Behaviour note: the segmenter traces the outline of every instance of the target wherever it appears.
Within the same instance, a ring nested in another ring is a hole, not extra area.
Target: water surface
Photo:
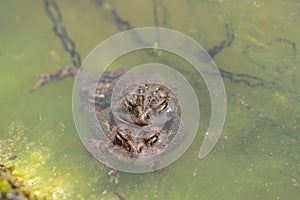
[[[198,159],[198,152],[210,118],[210,103],[205,86],[200,78],[190,74],[189,78],[199,92],[201,115],[200,129],[191,147],[179,160],[159,173],[145,174],[134,174],[120,173],[120,181],[117,185],[108,183],[109,178],[105,171],[92,159],[87,155],[77,135],[72,116],[71,99],[73,82],[71,78],[50,84],[31,94],[24,94],[35,82],[34,75],[52,71],[63,66],[72,65],[69,54],[64,51],[59,39],[52,31],[52,25],[44,9],[44,2],[31,0],[25,1],[10,0],[0,3],[1,19],[0,55],[1,61],[0,87],[1,95],[0,102],[1,162],[10,165],[16,164],[16,172],[24,175],[25,183],[53,199],[118,199],[113,193],[116,189],[127,199],[295,199],[299,198],[300,168],[299,130],[300,118],[299,48],[300,40],[300,2],[293,0],[280,1],[264,0],[258,1],[218,0],[210,1],[206,0],[152,1],[104,1],[96,0],[86,1],[72,0],[58,1],[66,29],[70,37],[76,44],[76,48],[83,58],[99,43],[113,34],[131,27],[156,26],[166,27],[183,32],[196,40],[208,50],[226,40],[226,23],[235,34],[233,43],[214,57],[216,63],[222,71],[227,94],[227,117],[222,135],[216,146],[209,156],[202,160]],[[144,52],[137,52],[121,58],[113,63],[113,67],[133,66],[155,60]],[[184,70],[190,66],[183,60],[163,52],[164,61],[175,65]],[[119,18],[128,23],[118,24],[112,9]],[[7,160],[14,155],[18,155],[15,160]],[[4,142],[8,150],[4,151]]]

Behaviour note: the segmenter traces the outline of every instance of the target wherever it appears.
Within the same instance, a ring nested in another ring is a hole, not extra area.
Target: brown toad
[[[84,109],[90,113],[95,113],[97,117],[89,122],[93,133],[94,139],[90,139],[84,142],[86,149],[97,159],[101,162],[108,171],[111,176],[112,180],[118,181],[118,176],[117,172],[106,159],[107,155],[116,155],[124,160],[138,160],[148,159],[154,156],[164,153],[166,149],[171,150],[186,137],[187,132],[186,130],[177,134],[180,123],[180,118],[177,113],[180,109],[177,99],[171,90],[164,86],[156,83],[133,84],[129,87],[123,90],[121,96],[122,97],[118,103],[116,111],[114,115],[111,108],[111,96],[118,79],[128,70],[123,68],[113,71],[107,71],[102,74],[100,80],[87,74],[81,73],[81,76],[77,76],[80,86],[79,94],[84,106]],[[77,75],[78,69],[74,67],[65,67],[49,74],[39,75],[39,81],[30,92],[35,90],[50,81],[67,77]],[[96,84],[97,86],[94,92],[90,84]],[[169,147],[169,143],[174,139],[172,148]],[[153,169],[157,168],[153,162]]]

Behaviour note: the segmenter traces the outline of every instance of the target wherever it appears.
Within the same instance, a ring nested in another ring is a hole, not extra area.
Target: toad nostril
[[[138,148],[138,151],[139,153],[142,152],[143,148],[143,146],[142,146]]]
[[[148,112],[141,115],[141,120],[146,123],[147,123],[147,120],[148,122],[150,118],[150,114]]]
[[[143,144],[139,144],[137,147],[137,152],[140,153],[142,152],[143,148]]]
[[[150,114],[146,114],[144,117],[145,120],[149,120],[150,118]]]

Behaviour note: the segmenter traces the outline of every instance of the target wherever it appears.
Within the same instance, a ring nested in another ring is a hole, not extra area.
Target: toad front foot
[[[110,183],[115,182],[117,184],[119,179],[119,175],[116,169],[113,168],[105,165],[104,166],[110,177],[109,183],[110,181]]]
[[[98,160],[100,165],[104,167],[110,177],[109,183],[110,182],[114,182],[117,184],[119,179],[119,175],[117,171],[117,170],[110,166],[107,160],[106,161],[106,156],[103,154],[102,149],[105,148],[106,143],[102,143],[104,142],[100,140],[89,140],[85,143],[85,147],[88,152],[95,158]]]
[[[52,81],[59,80],[63,79],[67,77],[75,77],[78,71],[78,68],[71,66],[65,66],[67,67],[63,67],[55,71],[49,73],[38,75],[35,77],[39,79],[37,83],[35,84],[33,88],[27,91],[27,93],[30,93],[34,91],[48,83]]]

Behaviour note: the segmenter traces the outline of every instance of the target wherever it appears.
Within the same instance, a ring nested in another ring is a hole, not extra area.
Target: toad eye
[[[158,111],[158,112],[162,112],[166,110],[168,108],[168,104],[169,105],[167,100],[165,101],[159,106]]]
[[[114,144],[116,144],[120,146],[124,145],[123,144],[123,139],[119,136],[121,135],[117,134],[114,140]]]
[[[124,104],[125,106],[128,110],[129,111],[131,112],[133,109],[133,103],[132,105],[131,101],[125,101]]]
[[[146,142],[147,145],[152,147],[152,146],[156,144],[158,140],[159,133],[156,133],[153,137],[149,138]]]
[[[149,145],[152,146],[158,141],[158,137],[156,136],[150,139],[152,140],[149,141]]]

